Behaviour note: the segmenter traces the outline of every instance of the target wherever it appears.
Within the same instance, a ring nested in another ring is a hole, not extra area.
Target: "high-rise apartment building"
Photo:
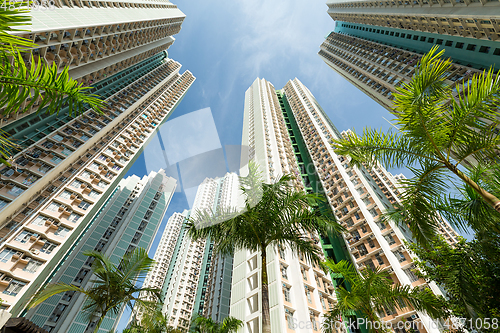
[[[180,64],[166,57],[166,53],[161,53],[107,79],[110,86],[102,86],[108,97],[102,115],[90,109],[77,118],[48,118],[37,121],[37,128],[22,129],[17,135],[26,130],[33,132],[24,140],[26,148],[14,156],[12,167],[3,166],[0,170],[0,266],[0,290],[3,306],[16,317],[22,312],[29,299],[55,270],[68,251],[82,235],[95,215],[160,126],[171,114],[195,79],[189,71],[180,74]],[[34,265],[36,269],[25,269]],[[23,122],[28,116],[18,121]]]
[[[169,317],[171,326],[176,327],[184,331],[188,330],[193,313],[204,314],[205,304],[209,303],[209,308],[218,308],[221,313],[229,313],[229,308],[230,288],[227,288],[227,275],[231,276],[231,267],[221,267],[226,269],[219,273],[223,280],[216,282],[226,287],[220,298],[214,293],[207,294],[207,288],[214,283],[213,278],[219,275],[211,275],[210,270],[213,257],[213,243],[209,240],[193,241],[186,233],[186,229],[182,228],[163,288],[164,292],[164,300],[163,313]],[[239,190],[238,176],[233,173],[228,173],[224,177],[215,179],[207,178],[199,185],[189,217],[197,218],[198,212],[216,212],[219,207],[237,207]],[[211,298],[212,294],[216,297]]]
[[[380,221],[380,214],[391,206],[391,193],[384,193],[383,189],[370,174],[371,170],[361,169],[350,165],[348,158],[336,155],[330,144],[331,139],[341,136],[309,90],[297,79],[288,82],[282,90],[275,90],[271,83],[258,78],[246,92],[243,137],[243,144],[249,143],[251,156],[242,156],[243,161],[253,157],[271,175],[271,168],[276,168],[278,174],[287,171],[280,168],[282,163],[291,163],[301,171],[297,175],[304,185],[305,190],[323,194],[340,224],[348,230],[338,239],[311,235],[312,239],[322,246],[326,255],[336,261],[349,258],[358,270],[380,268],[389,272],[394,282],[415,287],[425,285],[425,281],[416,276],[412,255],[406,250],[403,241],[412,239],[409,229]],[[334,288],[337,282],[319,269],[295,256],[287,249],[269,250],[268,260],[271,318],[272,332],[288,332],[297,327],[293,324],[303,323],[302,332],[316,332],[321,330],[318,323],[322,317],[336,302]],[[259,268],[260,263],[256,253],[241,251],[234,256],[233,286],[231,304],[231,315],[245,321],[244,332],[261,333],[260,321]],[[407,307],[401,311],[390,309],[378,315],[385,320],[394,323],[405,320],[423,324],[417,327],[422,332],[438,332],[430,323],[430,317]],[[288,156],[277,149],[273,150],[279,141],[292,149],[293,155]],[[439,293],[438,287],[431,283],[432,290]],[[268,164],[271,158],[279,163]],[[386,184],[391,191],[394,184]],[[375,172],[385,172],[382,167]]]
[[[325,63],[358,88],[387,109],[391,111],[393,95],[397,87],[410,80],[422,55],[426,53],[435,45],[445,52],[445,56],[453,59],[453,65],[447,76],[449,85],[468,81],[478,71],[492,67],[498,71],[500,59],[500,42],[498,38],[500,34],[500,3],[496,1],[440,0],[426,1],[344,1],[334,0],[328,2],[328,13],[336,22],[335,30],[331,32],[321,46],[319,54]]]
[[[143,283],[143,287],[155,288],[162,289],[164,282],[174,251],[177,241],[186,217],[183,214],[175,212],[169,219],[166,226],[159,243],[154,256],[155,265],[147,275]]]
[[[242,156],[242,174],[245,174],[246,160],[255,160],[260,167],[265,181],[270,182],[277,180],[282,174],[289,173],[297,177],[296,187],[309,191],[317,191],[316,184],[313,179],[309,177],[307,169],[314,166],[308,164],[301,153],[300,140],[295,134],[287,114],[286,99],[271,83],[263,79],[256,79],[245,94],[245,100],[242,145],[249,147],[248,155],[244,152]],[[308,262],[294,254],[287,248],[280,249],[268,249],[267,262],[269,289],[269,301],[272,332],[290,332],[297,328],[295,324],[301,323],[300,332],[321,332],[320,322],[321,318],[335,303],[334,286],[330,277],[319,267]],[[231,300],[231,315],[245,322],[243,332],[254,333],[262,332],[261,321],[261,297],[260,274],[261,262],[259,253],[245,250],[235,252]],[[322,240],[318,234],[310,236],[319,247]]]
[[[45,2],[38,8],[33,9],[30,13],[32,17],[32,24],[24,28],[32,32],[21,34],[38,45],[25,55],[25,59],[37,63],[43,60],[48,64],[56,63],[60,69],[68,65],[70,76],[85,85],[93,85],[104,79],[167,49],[174,41],[173,35],[179,32],[185,16],[175,5],[166,0],[120,1],[116,2],[104,1],[54,0]],[[37,109],[37,101],[32,108],[23,113],[0,116],[0,123],[2,127],[30,114]]]
[[[142,287],[145,288],[154,288],[162,290],[172,260],[175,260],[174,256],[176,253],[176,245],[181,236],[181,232],[187,215],[187,211],[181,213],[174,213],[168,220],[157,248],[154,255],[154,265],[145,278]],[[142,308],[134,307],[132,315],[130,319],[140,321],[143,317]],[[156,301],[147,294],[142,294],[141,298],[150,301]]]
[[[49,279],[51,283],[62,282],[78,286],[84,289],[90,286],[95,278],[91,268],[93,259],[84,255],[84,251],[98,251],[110,259],[112,263],[118,266],[123,256],[139,248],[149,249],[157,232],[176,187],[176,180],[165,175],[164,171],[160,170],[142,178],[131,176],[120,181],[116,189],[88,226],[69,254]],[[86,296],[75,292],[66,292],[52,297],[34,309],[29,311],[26,317],[49,332],[93,332],[98,319],[88,322],[89,313],[82,311]],[[109,312],[98,330],[103,333],[115,329],[117,322],[117,315]],[[55,234],[63,238],[70,230],[63,228]],[[30,265],[30,261],[23,271],[36,270],[36,265]]]
[[[403,0],[376,1],[372,0],[365,1],[349,0],[327,0],[328,12],[333,20],[351,23],[358,23],[382,27],[397,28],[409,30],[428,32],[444,35],[457,36],[495,41],[500,39],[500,5],[498,1],[478,0],[419,0],[415,1]]]

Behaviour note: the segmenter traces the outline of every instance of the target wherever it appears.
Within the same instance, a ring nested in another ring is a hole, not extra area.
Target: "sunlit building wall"
[[[172,36],[179,32],[185,16],[175,5],[166,0],[105,1],[56,0],[43,2],[43,5],[30,11],[32,19],[31,25],[24,27],[31,32],[20,34],[38,45],[24,55],[27,62],[36,64],[43,61],[49,65],[57,64],[61,71],[67,65],[71,77],[86,85],[94,86],[98,82],[169,48],[175,40]],[[0,116],[0,126],[3,127],[35,111],[39,103],[37,100],[32,108],[22,113]]]
[[[14,156],[12,167],[1,167],[0,200],[0,291],[3,301],[2,306],[15,316],[21,313],[32,295],[42,286],[83,233],[94,216],[161,125],[171,114],[195,79],[189,71],[180,74],[180,64],[164,56],[153,70],[145,72],[140,68],[131,74],[137,78],[124,86],[118,86],[108,99],[102,115],[90,109],[82,115],[57,126],[48,127],[43,137]],[[27,270],[31,262],[36,263],[36,270]]]
[[[500,5],[498,1],[476,0],[419,0],[415,1],[403,0],[376,1],[372,0],[365,1],[348,0],[327,0],[328,14],[336,21],[348,22],[383,27],[396,28],[433,33],[443,35],[458,36],[476,39],[496,41],[500,39]]]

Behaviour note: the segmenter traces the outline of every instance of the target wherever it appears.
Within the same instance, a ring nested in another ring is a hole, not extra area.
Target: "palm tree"
[[[321,199],[316,195],[295,190],[291,175],[283,175],[276,183],[269,184],[263,183],[256,164],[252,162],[249,165],[249,175],[245,177],[240,177],[241,190],[245,197],[245,210],[239,212],[234,209],[222,209],[214,213],[210,212],[198,212],[188,221],[189,235],[194,239],[205,239],[209,237],[214,243],[214,253],[231,254],[239,250],[259,251],[261,260],[262,326],[262,332],[270,332],[270,323],[267,263],[267,250],[288,246],[294,253],[303,255],[308,260],[314,263],[321,263],[322,249],[313,243],[307,235],[317,231],[321,234],[341,229],[338,224],[321,216],[312,206]]]
[[[414,178],[403,181],[404,189],[400,206],[396,213],[401,215],[410,228],[417,240],[424,243],[435,236],[435,230],[438,224],[435,212],[452,205],[452,198],[448,196],[450,180],[467,185],[468,189],[475,193],[477,199],[484,203],[482,208],[492,214],[500,212],[499,193],[492,192],[471,175],[476,171],[465,171],[459,166],[463,163],[480,164],[479,168],[489,170],[483,176],[490,175],[491,180],[498,182],[500,173],[496,164],[500,139],[495,129],[500,123],[498,112],[500,105],[500,76],[495,76],[491,69],[480,74],[476,74],[467,82],[450,86],[446,81],[447,73],[451,68],[452,64],[450,60],[441,59],[444,51],[437,52],[436,46],[429,53],[423,56],[414,76],[411,81],[398,88],[395,94],[394,109],[396,133],[390,131],[385,133],[380,130],[365,129],[361,137],[354,133],[332,141],[337,154],[349,156],[355,165],[373,166],[378,161],[387,168],[407,166],[416,174]],[[460,92],[458,98],[454,96],[455,91]]]
[[[124,257],[118,266],[112,263],[109,258],[96,251],[86,252],[83,254],[95,259],[92,263],[92,270],[97,279],[92,281],[92,285],[88,289],[84,289],[80,287],[60,282],[56,284],[51,284],[40,290],[35,294],[28,305],[28,309],[37,306],[52,296],[64,292],[72,291],[81,293],[85,295],[87,301],[83,309],[88,315],[90,321],[97,317],[99,318],[96,326],[94,332],[98,331],[101,324],[105,317],[108,313],[117,314],[125,304],[131,308],[135,304],[145,309],[156,309],[156,302],[146,301],[139,297],[140,292],[158,299],[160,290],[151,288],[140,288],[135,285],[137,279],[144,278],[155,262],[148,257],[146,249],[138,248]]]
[[[32,55],[28,62],[22,53],[39,46],[29,40],[12,34],[23,32],[18,27],[29,25],[30,21],[28,2],[17,2],[12,10],[7,0],[0,0],[0,112],[4,115],[12,113],[23,112],[30,109],[35,103],[39,102],[38,109],[50,114],[57,113],[62,108],[67,105],[69,109],[69,114],[79,115],[86,108],[91,108],[101,113],[102,102],[97,95],[88,93],[91,87],[84,87],[82,83],[70,78],[68,72],[68,67],[61,69],[54,63],[49,67],[40,57],[36,62]],[[7,161],[11,151],[11,144],[4,133],[0,133],[0,162],[9,165]]]
[[[376,327],[383,327],[374,323],[382,324],[377,313],[384,313],[390,309],[402,309],[410,307],[416,310],[425,312],[433,318],[441,318],[446,315],[444,299],[433,294],[430,289],[426,289],[412,288],[408,286],[395,285],[387,272],[380,269],[380,267],[373,271],[370,269],[364,269],[360,275],[354,267],[347,261],[343,260],[337,263],[331,260],[329,260],[323,264],[333,273],[339,273],[345,281],[351,285],[350,292],[341,285],[336,288],[337,296],[337,303],[331,311],[327,314],[324,328],[334,327],[334,323],[342,316],[348,316],[355,312],[359,312],[366,316],[367,321],[372,323],[371,328],[374,332],[380,332]]]
[[[199,316],[193,319],[194,331],[198,333],[235,333],[239,328],[243,326],[243,322],[233,317],[227,317],[221,322],[217,322],[210,318],[206,318],[202,316]]]

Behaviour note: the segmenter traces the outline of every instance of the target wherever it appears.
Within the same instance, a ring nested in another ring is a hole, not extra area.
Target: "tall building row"
[[[381,268],[388,272],[395,283],[417,287],[425,286],[426,282],[415,275],[414,257],[405,249],[404,242],[412,239],[408,229],[380,219],[381,213],[389,208],[399,195],[396,182],[381,166],[374,170],[360,169],[350,164],[349,159],[335,154],[330,144],[332,138],[338,138],[342,135],[332,123],[309,90],[297,79],[289,81],[282,90],[276,90],[270,82],[258,78],[246,92],[243,136],[242,142],[250,146],[249,156],[242,156],[242,160],[255,159],[271,182],[271,176],[291,171],[302,184],[302,188],[306,191],[322,194],[327,202],[327,207],[347,231],[340,237],[323,237],[319,235],[309,235],[312,240],[323,249],[325,256],[338,261],[345,259],[352,261],[357,270]],[[315,332],[321,330],[319,324],[323,316],[336,302],[335,289],[338,281],[311,264],[294,255],[287,249],[268,249],[269,286],[272,332],[292,332],[298,323],[305,323],[300,332]],[[244,332],[261,332],[259,306],[260,302],[258,269],[260,262],[254,253],[239,251],[234,257],[231,315],[245,322]],[[401,310],[388,309],[386,313],[379,313],[380,317],[389,322],[411,321],[424,332],[438,332],[426,314],[407,308]],[[440,294],[439,288],[432,283],[428,287]],[[443,220],[443,227],[451,229]],[[456,233],[450,232],[450,237],[456,237]]]
[[[496,1],[440,0],[426,1],[354,1],[332,0],[327,2],[329,15],[336,21],[335,30],[330,33],[320,47],[319,54],[326,64],[386,109],[392,110],[393,95],[397,88],[410,81],[423,54],[427,53],[434,45],[445,51],[445,56],[453,59],[453,65],[446,78],[449,84],[466,83],[475,73],[491,67],[498,72],[500,57],[500,13],[500,3]]]
[[[36,111],[36,104],[29,112],[1,116],[0,127],[24,148],[13,156],[11,167],[0,166],[0,291],[3,302],[1,306],[14,316],[26,314],[25,307],[31,296],[48,282],[60,281],[83,284],[88,280],[90,263],[85,263],[80,250],[93,248],[111,255],[114,259],[137,246],[149,248],[176,183],[162,172],[141,179],[132,177],[121,183],[123,177],[162,124],[167,120],[195,80],[189,71],[181,72],[181,65],[168,57],[166,50],[174,41],[173,35],[179,31],[185,15],[168,1],[105,2],[91,1],[56,1],[50,11],[33,11],[32,32],[24,35],[39,45],[30,51],[35,62],[42,58],[47,62],[69,67],[70,76],[86,85],[93,85],[93,92],[106,101],[102,114],[90,109],[79,115],[69,115],[67,107],[52,115]],[[81,304],[81,298],[65,296],[52,298],[28,314],[38,324],[53,332],[69,329],[83,332],[91,329],[83,323],[71,304]],[[109,213],[108,208],[123,215],[104,220],[99,218]],[[103,327],[112,327],[116,318],[110,318]],[[145,207],[136,202],[142,196]],[[79,281],[69,282],[69,276]],[[135,225],[139,217],[144,220]]]
[[[93,86],[104,79],[120,72],[169,48],[175,40],[172,36],[179,32],[185,16],[176,6],[167,0],[155,1],[120,1],[116,2],[100,1],[61,1],[58,0],[44,3],[30,12],[32,20],[31,25],[19,28],[31,31],[21,35],[37,45],[23,56],[29,64],[43,61],[49,65],[57,64],[60,70],[68,66],[70,76],[87,86]],[[35,102],[32,108],[22,113],[0,116],[0,126],[5,126],[31,114],[38,109],[39,100]],[[29,118],[37,118],[37,114]]]
[[[174,249],[168,270],[164,275],[163,294],[163,307],[162,312],[170,319],[170,325],[186,332],[189,328],[194,314],[210,317],[217,321],[221,321],[229,315],[229,303],[231,290],[230,286],[231,282],[232,264],[231,258],[226,258],[213,253],[213,244],[210,239],[195,241],[188,236],[184,224],[176,241],[168,244]],[[197,218],[197,214],[204,212],[213,213],[222,208],[237,207],[239,190],[238,176],[232,172],[221,178],[207,178],[199,185],[191,211],[182,213],[184,220],[188,218]],[[162,237],[168,237],[165,233]]]
[[[149,249],[157,232],[176,187],[176,180],[165,175],[164,171],[160,170],[142,178],[134,176],[121,180],[113,193],[102,207],[70,252],[49,280],[52,283],[63,282],[87,289],[95,278],[92,273],[93,258],[86,257],[83,253],[87,251],[97,251],[109,258],[114,265],[118,266],[123,256],[139,248]],[[82,310],[85,304],[85,295],[73,292],[66,292],[52,297],[25,315],[28,319],[49,332],[94,332],[98,317],[94,320],[88,321],[89,314]],[[118,323],[116,314],[108,313],[100,327],[99,332],[108,332],[115,329]]]

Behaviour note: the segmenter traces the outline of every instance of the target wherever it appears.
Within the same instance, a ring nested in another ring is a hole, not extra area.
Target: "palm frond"
[[[332,145],[337,155],[342,155],[351,157],[351,163],[359,167],[365,165],[369,167],[373,166],[378,162],[387,168],[409,166],[427,161],[437,161],[424,145],[418,145],[408,137],[400,134],[391,132],[385,133],[380,130],[374,130],[366,127],[361,138],[354,132],[347,137],[333,140]]]
[[[341,275],[343,279],[344,279],[352,285],[359,284],[361,277],[357,271],[352,264],[348,261],[342,260],[337,263],[330,259],[322,264],[329,269],[332,273],[336,273]]]
[[[50,114],[57,113],[66,105],[68,105],[70,115],[77,115],[83,112],[87,108],[92,108],[100,113],[103,103],[96,95],[87,93],[90,87],[84,87],[83,84],[69,77],[68,67],[64,68],[59,74],[57,65],[54,62],[50,68],[40,59],[37,64],[33,56],[29,67],[19,52],[17,52],[11,55],[13,60],[9,59],[6,54],[0,54],[0,103],[5,109],[2,114],[7,114],[15,112],[21,112],[30,108],[38,101],[40,101],[38,107],[40,111],[46,106],[45,112]]]
[[[18,28],[22,26],[26,26],[31,24],[31,19],[28,8],[30,1],[25,1],[15,2],[13,6],[10,6],[14,3],[6,1],[0,1],[0,52],[12,53],[15,49],[33,47],[36,45],[32,41],[12,34],[16,32],[28,31],[23,29]]]
[[[144,277],[154,264],[154,260],[149,257],[146,250],[142,248],[136,248],[135,250],[128,254],[124,256],[120,265],[122,274],[122,278],[123,282],[128,281],[134,278],[139,278]]]
[[[396,205],[394,209],[391,209],[383,216],[391,218],[392,216],[394,222],[401,226],[407,225],[416,240],[424,244],[435,237],[438,224],[436,212],[436,199],[442,196],[448,188],[446,175],[444,172],[444,167],[438,163],[424,163],[421,169],[409,168],[416,175],[413,178],[401,180],[403,188],[403,192],[400,205]]]
[[[88,292],[82,288],[64,283],[61,283],[54,284],[50,284],[41,289],[34,295],[29,303],[28,302],[27,308],[30,309],[42,303],[49,298],[55,295],[63,292],[72,291],[79,292],[88,296]]]
[[[11,140],[6,132],[0,129],[0,163],[5,164],[3,165],[11,166],[9,160],[13,154],[15,150],[21,149],[20,148],[20,146],[15,143],[15,142]]]

